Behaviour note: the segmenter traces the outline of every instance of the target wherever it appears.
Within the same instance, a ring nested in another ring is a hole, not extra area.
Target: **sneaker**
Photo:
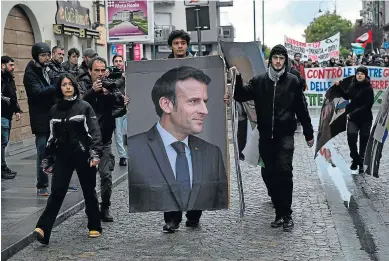
[[[47,188],[39,188],[41,189],[37,189],[37,195],[40,196],[49,196],[49,192],[48,192]]]
[[[38,240],[37,241],[41,243],[42,244],[47,244],[47,243],[44,239],[44,231],[40,228],[35,228],[35,230],[33,232],[34,237]]]
[[[294,228],[294,224],[293,220],[291,216],[286,216],[285,218],[284,216],[284,221],[282,227],[283,225],[283,231],[289,232],[290,231]]]
[[[75,186],[69,186],[68,189],[68,191],[74,191],[72,192],[77,191],[78,191],[78,188]]]
[[[353,160],[351,166],[350,165],[350,170],[357,170],[358,166],[357,162]]]
[[[12,170],[7,167],[4,168],[4,169],[11,174],[16,176],[17,172]]]
[[[101,232],[94,230],[90,230],[89,233],[89,238],[96,238],[101,236]]]
[[[272,222],[271,223],[271,227],[273,228],[277,228],[283,226],[284,220],[285,219],[281,218],[276,217],[276,219]]]
[[[1,178],[4,179],[14,179],[16,175],[12,174],[5,169],[2,169],[1,172]]]

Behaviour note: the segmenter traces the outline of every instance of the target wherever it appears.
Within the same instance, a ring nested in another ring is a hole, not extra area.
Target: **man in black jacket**
[[[5,179],[12,179],[16,176],[16,172],[9,169],[6,163],[5,158],[5,150],[8,144],[9,138],[10,136],[12,117],[14,113],[16,117],[16,120],[20,120],[20,116],[21,112],[17,99],[16,89],[14,79],[13,73],[14,69],[14,60],[8,56],[2,56],[1,59],[1,177]]]
[[[49,196],[48,188],[48,176],[44,173],[40,167],[41,162],[44,156],[46,144],[50,133],[49,126],[49,113],[51,108],[55,103],[55,86],[50,84],[50,79],[47,68],[51,54],[50,47],[45,43],[41,42],[33,45],[32,50],[32,54],[33,60],[30,61],[26,67],[23,81],[28,99],[30,121],[32,133],[35,134],[35,139],[37,151],[37,183],[38,195],[43,196]]]
[[[248,85],[243,86],[242,77],[238,75],[236,81],[236,86],[234,97],[236,101],[242,102],[254,100],[257,117],[257,127],[260,135],[259,150],[264,166],[261,170],[262,176],[269,191],[275,208],[276,216],[275,220],[271,224],[272,227],[278,227],[283,226],[284,231],[290,231],[294,226],[291,207],[292,203],[293,181],[292,165],[294,149],[294,133],[296,129],[296,114],[303,127],[303,132],[308,145],[312,148],[314,141],[313,130],[310,118],[301,86],[301,83],[297,77],[287,72],[288,65],[287,52],[286,48],[281,45],[277,45],[272,49],[269,59],[269,67],[266,73],[261,74],[251,79]]]
[[[48,72],[50,79],[50,84],[55,85],[57,80],[59,76],[65,72],[64,68],[63,68],[62,64],[64,57],[64,50],[62,47],[56,46],[52,48],[52,57],[48,65]]]
[[[106,61],[100,57],[96,57],[89,61],[87,74],[79,80],[79,85],[81,98],[88,102],[93,108],[97,116],[102,138],[103,148],[98,171],[99,171],[101,182],[101,217],[103,222],[112,222],[113,218],[110,214],[109,210],[112,191],[112,173],[115,163],[114,156],[111,151],[112,137],[115,127],[115,117],[113,113],[115,106],[124,106],[128,104],[129,99],[123,96],[117,88],[115,82],[103,78],[106,72]]]
[[[71,48],[68,52],[68,60],[62,63],[62,65],[65,71],[70,73],[74,76],[77,77],[79,73],[79,68],[78,61],[80,54],[79,50],[75,48]]]

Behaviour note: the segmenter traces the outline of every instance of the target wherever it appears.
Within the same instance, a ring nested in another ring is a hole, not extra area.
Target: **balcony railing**
[[[169,25],[155,25],[155,36],[154,34],[155,43],[167,43],[168,38],[170,34],[174,29],[175,31],[175,26]]]

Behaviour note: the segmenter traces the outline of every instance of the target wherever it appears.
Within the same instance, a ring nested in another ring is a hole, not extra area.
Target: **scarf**
[[[268,69],[268,73],[269,77],[272,81],[276,83],[277,82],[278,82],[280,77],[281,77],[282,73],[283,75],[285,71],[285,66],[281,69],[283,70],[277,71],[275,70],[271,64]]]

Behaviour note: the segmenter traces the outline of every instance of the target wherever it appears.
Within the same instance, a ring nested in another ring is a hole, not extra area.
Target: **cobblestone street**
[[[115,218],[115,223],[104,223],[103,237],[96,239],[88,239],[86,225],[87,221],[83,210],[55,228],[49,246],[42,246],[36,241],[10,259],[13,260],[199,260],[345,260],[339,240],[332,215],[327,203],[325,195],[316,172],[316,165],[311,152],[307,147],[302,135],[297,133],[294,163],[295,184],[293,208],[294,212],[295,228],[290,234],[279,229],[270,228],[270,223],[274,218],[274,211],[267,195],[260,173],[260,169],[250,166],[245,163],[241,164],[243,176],[246,206],[246,214],[241,222],[239,216],[239,206],[235,172],[234,161],[231,156],[231,208],[225,211],[205,212],[201,220],[201,227],[194,230],[181,226],[179,232],[172,234],[162,234],[163,217],[162,213],[150,213],[128,214],[127,181],[118,186],[114,191],[112,211]],[[229,155],[233,155],[231,142]],[[354,251],[360,251],[363,257],[364,252],[358,249]]]

